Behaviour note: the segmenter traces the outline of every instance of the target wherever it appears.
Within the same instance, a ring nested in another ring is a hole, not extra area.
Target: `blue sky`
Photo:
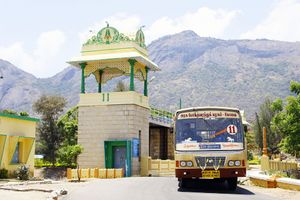
[[[18,67],[39,77],[50,77],[68,66],[65,61],[79,54],[81,45],[90,35],[90,30],[96,32],[105,25],[106,20],[122,32],[135,32],[138,27],[145,25],[146,42],[148,43],[162,36],[190,29],[194,31],[201,36],[207,36],[225,39],[249,39],[264,38],[287,41],[300,41],[300,28],[298,20],[300,19],[300,0],[172,0],[161,0],[143,1],[129,0],[125,1],[75,0],[53,0],[49,1],[31,0],[0,0],[1,9],[0,16],[0,59],[8,60]]]

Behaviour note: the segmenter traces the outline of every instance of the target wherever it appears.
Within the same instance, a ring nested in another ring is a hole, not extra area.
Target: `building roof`
[[[38,122],[41,120],[37,118],[34,118],[26,116],[22,116],[11,114],[4,113],[0,112],[0,117],[3,117],[16,119],[29,121]]]
[[[176,112],[176,114],[180,112],[190,111],[205,110],[219,110],[234,111],[238,112],[241,111],[237,108],[227,107],[211,106],[207,106],[205,107],[193,107],[181,109]]]
[[[137,52],[131,51],[133,52],[125,52],[113,53],[109,53],[93,55],[83,55],[76,57],[73,58],[69,61],[66,62],[68,63],[79,68],[80,68],[80,63],[86,62],[101,61],[110,61],[126,59],[134,59],[146,66],[152,71],[158,71],[160,70],[156,64],[146,57],[141,54]]]

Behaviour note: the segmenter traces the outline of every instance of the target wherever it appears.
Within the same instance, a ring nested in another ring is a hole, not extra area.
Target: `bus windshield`
[[[231,116],[228,115],[229,112],[219,112],[219,115],[213,114],[210,112],[206,112],[212,115],[200,115],[196,113],[188,114],[183,114],[179,115],[176,121],[176,150],[182,150],[180,151],[191,150],[239,150],[243,149],[244,138],[241,119],[237,113]],[[193,117],[196,116],[197,118]]]

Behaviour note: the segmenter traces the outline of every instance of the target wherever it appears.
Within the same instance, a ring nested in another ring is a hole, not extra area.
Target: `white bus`
[[[178,110],[176,113],[174,132],[175,130],[175,157],[176,165],[175,172],[179,182],[179,187],[186,187],[187,182],[194,179],[213,179],[223,182],[227,181],[229,190],[235,190],[237,186],[237,178],[246,176],[246,170],[247,154],[244,129],[242,122],[242,118],[239,109],[223,107],[196,107],[194,108],[190,108]]]

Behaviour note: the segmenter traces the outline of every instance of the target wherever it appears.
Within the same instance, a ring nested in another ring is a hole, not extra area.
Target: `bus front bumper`
[[[246,175],[246,168],[221,168],[223,169],[218,169],[220,172],[220,178],[226,178],[241,177],[245,177]],[[200,169],[186,169],[180,168],[182,169],[175,169],[175,173],[177,178],[202,178],[202,170]],[[213,169],[204,169],[207,170],[215,170]]]

